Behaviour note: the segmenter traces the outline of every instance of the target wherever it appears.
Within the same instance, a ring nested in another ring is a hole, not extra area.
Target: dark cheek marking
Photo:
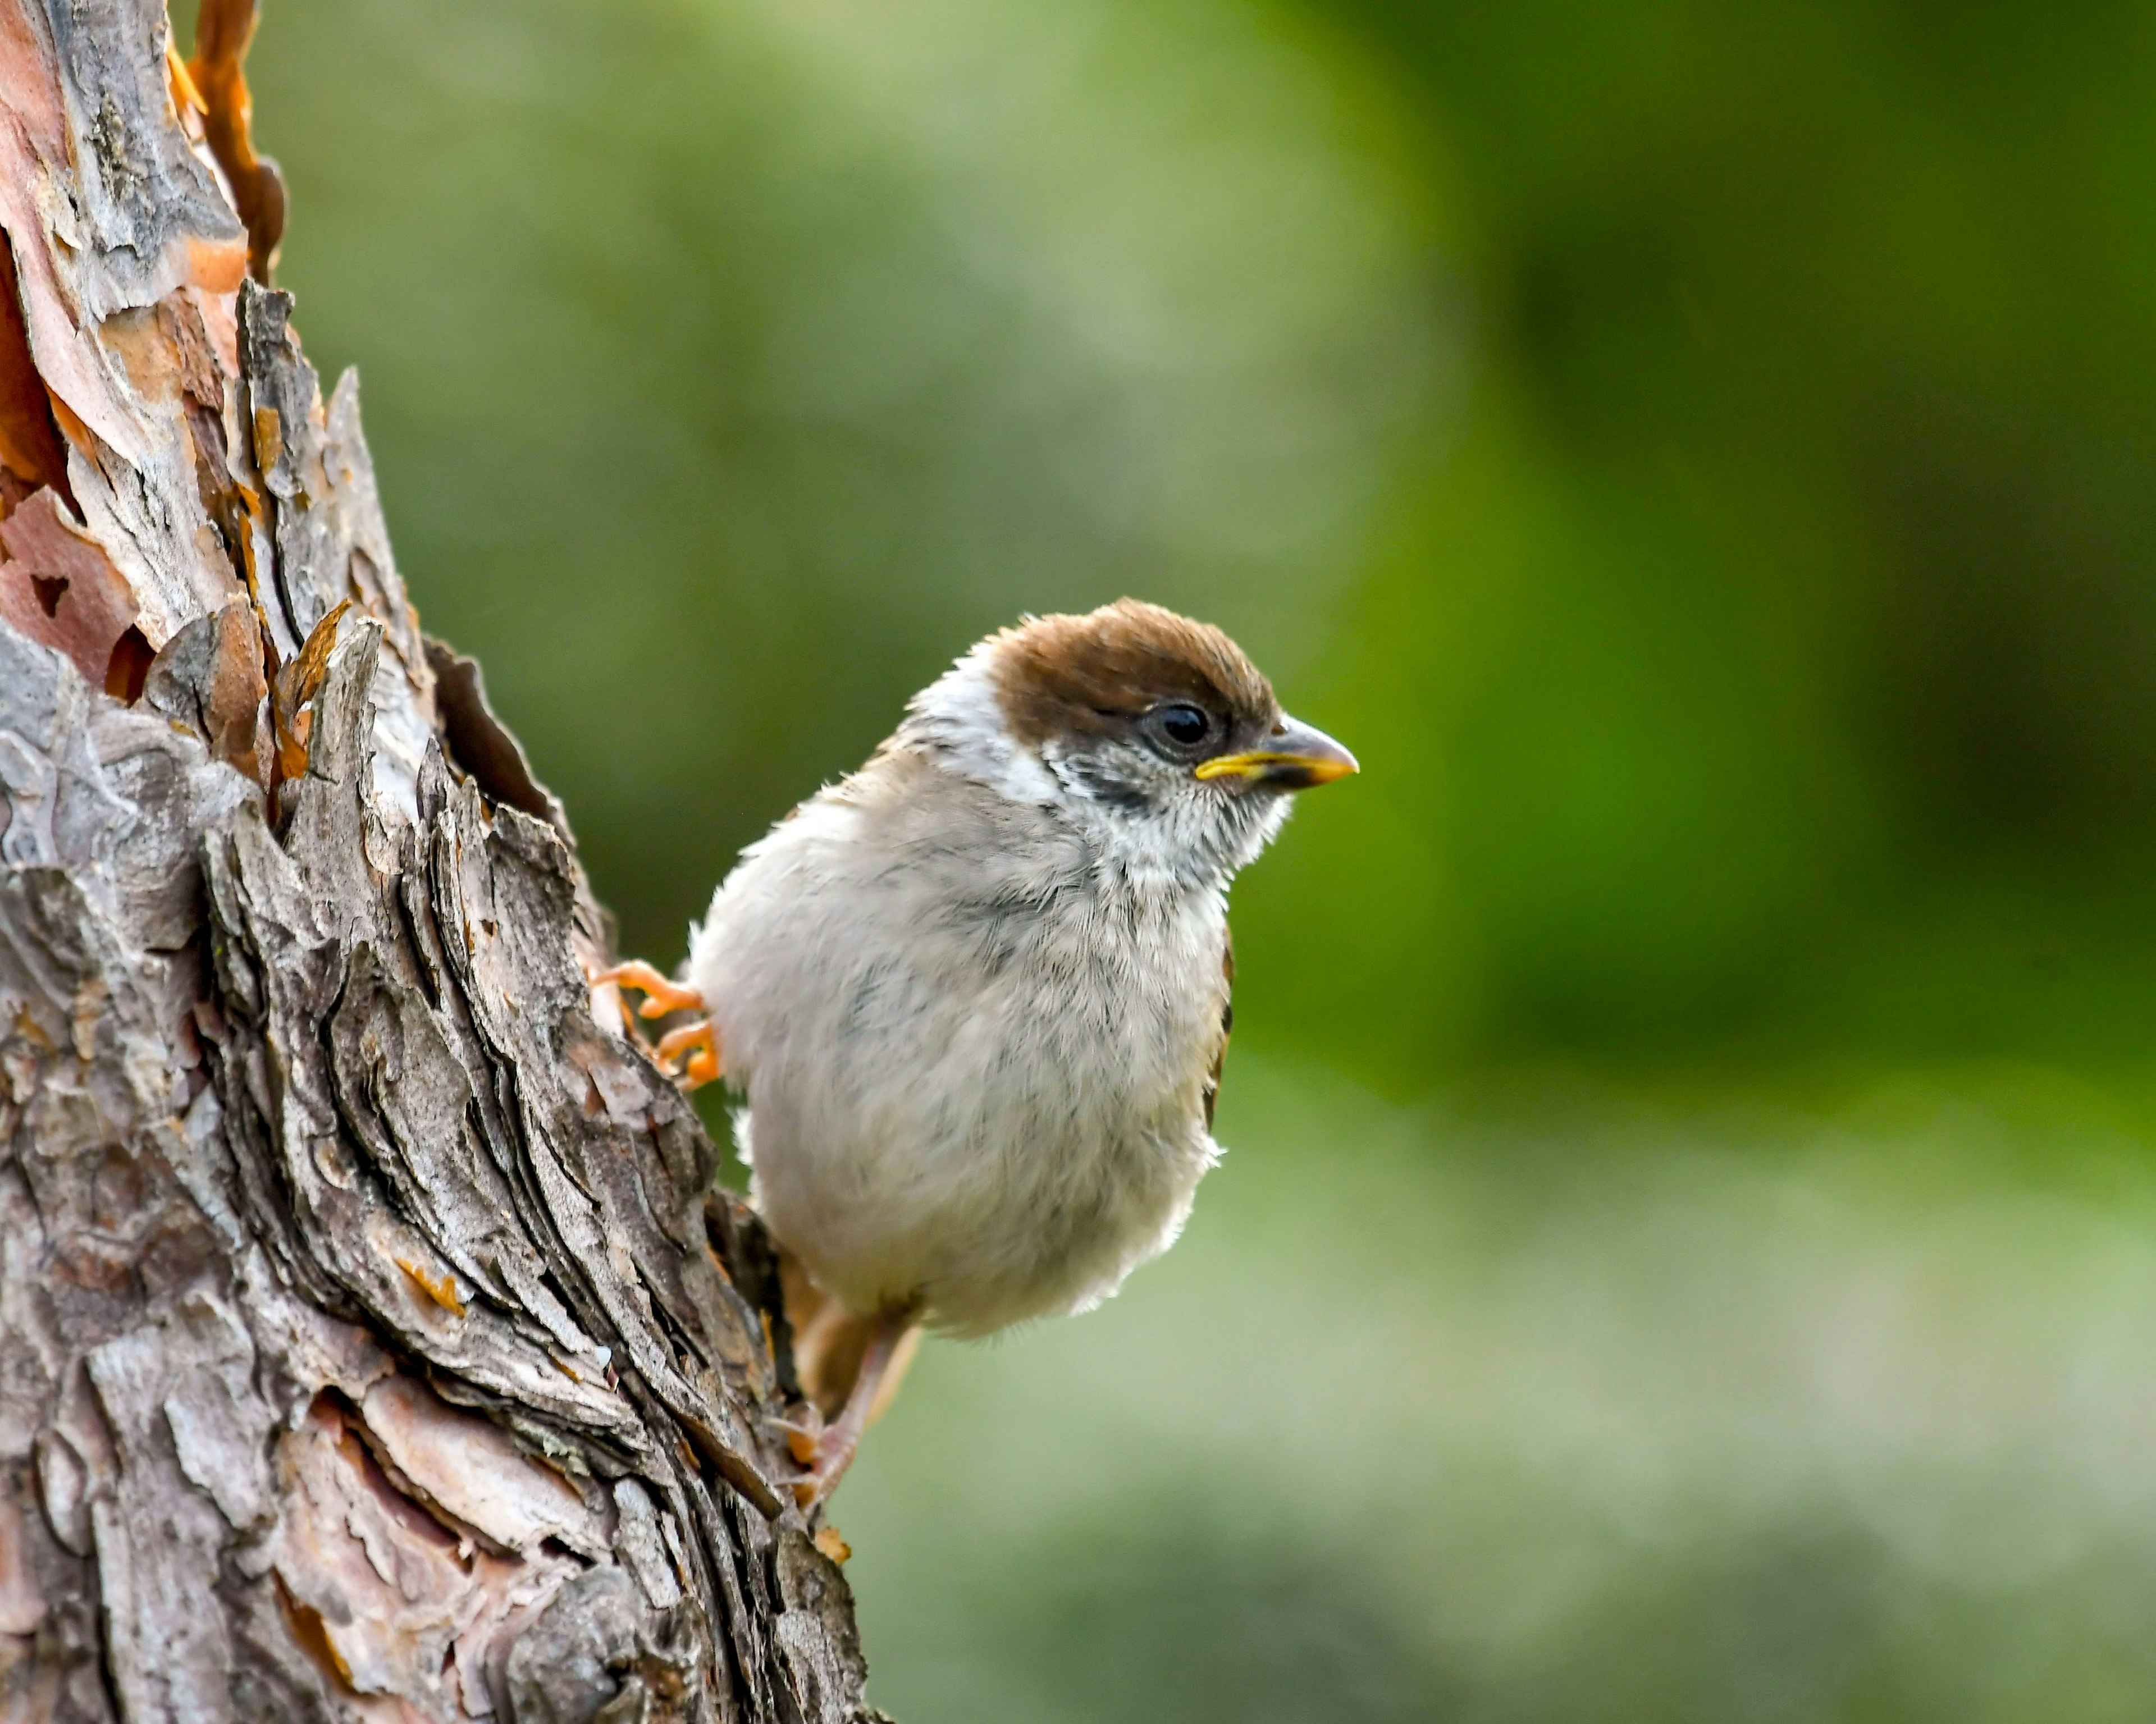
[[[1100,787],[1096,796],[1103,804],[1120,813],[1136,815],[1150,810],[1151,803],[1145,794],[1135,787],[1111,781]]]
[[[1144,788],[1103,768],[1102,765],[1080,757],[1069,757],[1065,762],[1065,769],[1096,803],[1124,814],[1134,814],[1149,812],[1153,805]]]

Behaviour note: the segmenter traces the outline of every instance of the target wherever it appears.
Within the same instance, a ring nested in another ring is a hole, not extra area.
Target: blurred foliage
[[[259,105],[298,197],[284,272],[322,362],[362,360],[398,542],[430,624],[485,655],[497,696],[569,803],[630,947],[668,960],[730,854],[813,784],[857,762],[942,661],[1014,614],[1142,592],[1219,619],[1365,757],[1364,780],[1321,800],[1238,896],[1251,1038],[1315,1053],[1400,1095],[1491,1057],[1674,1061],[1997,1055],[2138,1065],[2156,1021],[2134,977],[2156,945],[2144,900],[2156,779],[2156,314],[2146,293],[2156,65],[2143,8],[1644,0],[1620,8],[1100,0],[1062,8],[730,0],[285,0],[258,48]]]
[[[357,362],[398,552],[427,623],[484,659],[495,700],[567,803],[628,949],[670,963],[737,847],[869,751],[952,654],[1014,615],[1142,593],[1219,621],[1365,763],[1362,779],[1316,796],[1237,892],[1239,1029],[1222,1125],[1239,1152],[1209,1183],[1190,1239],[1100,1315],[983,1352],[933,1348],[841,1499],[883,1703],[928,1719],[2133,1719],[2156,1711],[2146,1603],[2156,1566],[2146,1314],[2156,1300],[2156,1213],[2137,1168],[2156,1121],[2156,921],[2145,887],[2156,854],[2156,13],[2120,3],[1316,0],[270,0],[254,62],[259,130],[294,189],[283,278],[318,364]]]
[[[1429,766],[1445,776],[1408,818],[1450,872],[1463,960],[1438,979],[1406,941],[1327,1003],[1406,1000],[1389,1054],[1412,1070],[1449,1032],[1481,1048],[1828,1049],[1866,1058],[2015,1053],[2138,1063],[2150,1039],[2146,897],[2156,716],[2155,322],[2144,288],[2156,69],[2148,14],[2127,6],[1820,4],[1438,7],[1350,0],[1325,10],[1426,117],[1419,156],[1455,210],[1480,342],[1461,446],[1442,450],[1363,590],[1342,681],[1392,695],[1363,718],[1376,754],[1445,690]],[[1332,930],[1308,926],[1304,965],[1316,972]]]
[[[1360,545],[1407,428],[1424,417],[1445,337],[1427,300],[1433,264],[1392,168],[1350,147],[1358,121],[1247,20],[1204,4],[1137,8],[593,6],[582,0],[290,5],[259,46],[257,98],[300,204],[283,267],[321,362],[363,358],[367,413],[401,557],[429,625],[485,655],[491,690],[567,802],[629,947],[670,962],[731,854],[816,784],[857,764],[896,721],[904,699],[974,639],[1026,611],[1089,606],[1130,590],[1219,617],[1282,673],[1312,664],[1360,575]]]
[[[2150,1599],[2156,1595],[2156,1188],[2138,1139],[2096,1126],[2072,1094],[1972,1095],[1896,1080],[1828,1115],[1745,1102],[1645,1107],[1587,1087],[1541,1103],[1402,1110],[1261,1059],[1244,1060],[1227,1122],[1235,1146],[1177,1248],[1101,1311],[992,1348],[932,1347],[835,1506],[858,1552],[850,1568],[886,1701],[919,1721],[1360,1720],[1949,1724],[2125,1724],[2156,1709]],[[2014,1167],[2031,1140],[2073,1151],[2035,1178]]]

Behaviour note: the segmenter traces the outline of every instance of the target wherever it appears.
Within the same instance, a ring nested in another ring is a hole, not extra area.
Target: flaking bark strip
[[[592,1023],[583,972],[610,944],[561,813],[466,675],[444,698],[390,552],[350,373],[327,402],[290,329],[289,299],[240,284],[247,239],[167,95],[163,12],[146,0],[0,0],[0,92],[14,117],[0,190],[23,349],[61,443],[0,474],[0,513],[51,484],[131,596],[151,661],[135,704],[110,696],[60,654],[0,622],[0,1712],[63,1720],[434,1719],[866,1720],[849,1594],[771,1479],[785,1463],[767,1442],[780,1377],[764,1324],[783,1333],[755,1219],[710,1183],[717,1157],[688,1106],[634,1048]],[[266,687],[339,604],[293,776],[268,800]]]

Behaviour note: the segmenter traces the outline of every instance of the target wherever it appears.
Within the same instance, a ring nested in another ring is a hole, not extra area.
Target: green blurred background
[[[282,275],[318,365],[356,363],[400,561],[428,625],[482,659],[497,703],[563,798],[629,948],[670,964],[733,852],[816,784],[856,764],[951,655],[1014,615],[1143,594],[1223,623],[1366,768],[1308,804],[1237,891],[1238,1031],[1220,1123],[1231,1150],[1182,1246],[1099,1314],[973,1348],[932,1345],[839,1500],[878,1701],[912,1724],[1023,1720],[2129,1720],[2156,1716],[2156,18],[2133,4],[1851,0],[1411,5],[1380,0],[270,0],[254,60],[259,131],[294,191]]]

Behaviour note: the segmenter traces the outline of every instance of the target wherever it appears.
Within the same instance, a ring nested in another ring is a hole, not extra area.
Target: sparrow
[[[1231,1016],[1227,886],[1281,830],[1294,793],[1358,770],[1347,748],[1283,712],[1269,681],[1220,629],[1127,598],[1086,614],[1033,617],[983,639],[910,702],[899,728],[858,771],[806,800],[742,854],[695,928],[681,983],[633,962],[593,978],[641,990],[647,1018],[689,1008],[704,1014],[659,1042],[660,1060],[690,1085],[723,1075],[739,1099],[734,1128],[757,1207],[789,1264],[786,1299],[813,1424],[790,1427],[803,1506],[829,1496],[923,1327],[967,1337],[1096,1306],[1178,1236],[1202,1177],[1220,1156],[1211,1130]]]

